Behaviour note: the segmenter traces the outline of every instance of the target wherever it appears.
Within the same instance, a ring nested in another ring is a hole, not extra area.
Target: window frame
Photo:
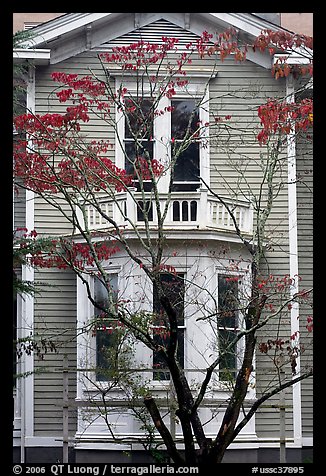
[[[185,344],[186,340],[186,328],[187,330],[186,322],[185,307],[186,285],[186,272],[177,270],[176,273],[177,277],[182,275],[183,287],[183,296],[182,317],[182,321],[183,321],[182,325],[178,325],[178,329],[182,329],[183,342],[182,357],[183,362],[182,363],[182,368],[185,368],[186,360]],[[154,350],[152,353],[152,368],[153,366],[152,379],[153,385],[161,384],[165,384],[165,383],[169,384],[171,380],[170,375],[166,378],[155,378],[155,375],[160,373],[160,369],[154,369],[155,364],[154,361]],[[154,314],[154,302],[155,296],[153,286],[152,288],[152,308]],[[162,328],[162,326],[152,324],[152,330]],[[169,373],[169,369],[163,368],[162,373]],[[162,271],[161,275],[170,275],[171,273],[166,272]]]
[[[95,382],[108,382],[112,379],[98,378],[101,373],[99,369],[99,348],[98,350],[99,342],[99,332],[105,332],[111,329],[113,330],[114,328],[112,324],[118,320],[114,319],[108,319],[110,318],[104,320],[102,326],[105,328],[99,329],[100,325],[99,323],[96,327],[96,333],[94,337],[95,339]],[[116,290],[113,285],[112,289],[112,293],[116,293],[116,297],[113,302],[118,302],[119,294],[119,277],[118,273],[110,272],[109,275],[116,278]],[[103,286],[99,278],[92,276],[93,296],[96,302],[96,279]],[[100,315],[101,311],[94,306],[93,307],[93,316],[96,320],[101,317]]]
[[[94,389],[98,386],[104,386],[111,382],[109,380],[97,379],[97,338],[95,333],[89,330],[89,335],[86,334],[87,343],[86,344],[86,352],[84,356],[86,360],[86,366],[88,370],[85,372],[89,381],[88,389]],[[88,328],[96,318],[96,308],[88,298],[85,290],[85,297],[88,301],[86,322]],[[113,275],[117,276],[117,293],[118,299],[120,294],[120,287],[122,283],[120,275],[120,267],[116,267],[105,270],[108,275]],[[88,283],[92,297],[94,297],[95,291],[95,275],[90,275],[88,278]]]
[[[198,161],[198,174],[199,172],[198,180],[179,180],[174,177],[173,184],[173,188],[177,191],[186,192],[188,186],[190,191],[196,191],[200,186],[200,164],[201,160],[200,153],[200,144],[202,140],[201,136],[200,136],[194,140],[194,142],[190,143],[186,150],[180,154],[176,161],[174,170],[175,176],[177,172],[178,162],[179,159],[179,167],[180,165],[180,160],[185,153],[189,152],[193,145],[196,145],[196,163]],[[194,103],[194,107],[190,109],[190,116],[192,113],[196,109],[196,116],[198,116],[197,124],[200,120],[200,107],[198,106],[196,107],[196,98],[179,97],[171,98],[170,104],[173,108],[173,102],[185,102],[189,101]],[[173,110],[170,115],[171,119],[171,144],[173,141],[172,149],[176,143],[178,147],[182,144],[183,140],[173,136]],[[194,116],[193,120],[196,118]]]
[[[154,118],[153,129],[153,158],[160,160],[167,169],[160,178],[158,182],[158,190],[163,193],[168,191],[168,187],[170,179],[169,165],[171,158],[171,112],[167,112],[162,115],[159,115]],[[179,87],[175,86],[176,94],[172,100],[195,100],[202,97],[202,105],[198,106],[199,112],[199,120],[203,124],[209,124],[209,86],[207,83],[207,78],[196,78],[187,87],[186,91]],[[117,167],[124,169],[125,165],[125,156],[123,146],[125,138],[125,121],[124,114],[120,107],[116,106],[115,115],[116,113],[115,150],[115,162]],[[209,127],[203,127],[199,140],[199,168],[200,175],[210,187],[209,137]],[[136,94],[137,88],[137,82],[131,78],[123,78],[123,84],[131,94]],[[160,99],[158,106],[158,110],[163,110],[171,105],[171,99],[164,96]],[[143,87],[143,99],[149,98],[149,86],[145,84]],[[122,78],[116,75],[115,82],[116,89],[122,87]],[[202,188],[199,180],[198,189]]]
[[[240,269],[235,271],[224,268],[216,268],[216,286],[215,288],[217,292],[217,307],[219,301],[219,276],[231,277],[238,277],[238,295],[237,299],[239,300],[239,307],[236,325],[232,327],[228,326],[219,326],[217,321],[216,323],[217,341],[216,346],[217,344],[218,357],[220,352],[219,335],[220,331],[230,331],[234,332],[234,336],[243,330],[245,325],[244,320],[244,316],[241,310],[241,307],[245,306],[245,297],[248,290],[249,289],[247,280],[248,278],[245,271]],[[235,366],[234,373],[235,371],[235,378],[240,367],[239,365],[244,351],[244,346],[243,339],[240,339],[236,344],[234,348]],[[221,368],[219,363],[218,368],[217,378],[219,386],[223,388],[229,383],[229,380],[225,380],[220,379]],[[216,308],[220,313],[219,307]]]

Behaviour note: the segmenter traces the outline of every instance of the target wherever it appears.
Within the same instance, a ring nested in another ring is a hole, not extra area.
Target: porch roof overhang
[[[13,63],[22,63],[28,60],[33,62],[34,64],[41,65],[45,65],[50,63],[50,59],[51,51],[49,48],[45,49],[37,49],[15,48],[13,51]]]

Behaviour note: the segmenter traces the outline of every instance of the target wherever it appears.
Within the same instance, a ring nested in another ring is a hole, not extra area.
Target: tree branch
[[[167,448],[168,453],[175,463],[180,464],[185,464],[184,460],[177,449],[170,432],[163,421],[155,401],[153,397],[148,396],[144,398],[144,403],[151,416],[153,421],[156,428],[160,434]]]

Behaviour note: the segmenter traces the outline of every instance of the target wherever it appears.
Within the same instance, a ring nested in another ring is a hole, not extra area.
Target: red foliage
[[[52,248],[46,251],[42,250],[38,250],[30,259],[32,265],[41,268],[52,268],[54,267],[59,269],[76,268],[81,271],[85,269],[85,267],[94,265],[96,259],[101,261],[106,260],[119,251],[119,248],[116,241],[110,240],[99,242],[95,242],[91,247],[89,244],[79,243],[75,243],[66,239],[62,238],[59,240],[52,240]]]
[[[313,51],[313,38],[309,36],[300,34],[292,33],[285,31],[276,31],[269,29],[264,29],[261,33],[256,39],[253,46],[254,49],[258,48],[261,51],[265,51],[268,47],[270,50],[273,44],[274,48],[271,52],[271,54],[275,52],[275,48],[279,49],[285,51],[295,49],[302,47],[308,48]]]
[[[295,103],[289,103],[285,101],[279,101],[275,99],[270,99],[265,103],[258,107],[258,115],[262,128],[257,137],[260,144],[266,144],[270,136],[278,134],[288,134],[292,131],[305,131],[313,125],[313,99],[304,99]]]
[[[148,160],[142,157],[137,157],[134,164],[138,174],[142,179],[143,180],[151,180],[153,174],[154,177],[158,177],[162,174],[164,170],[164,166],[156,159]]]

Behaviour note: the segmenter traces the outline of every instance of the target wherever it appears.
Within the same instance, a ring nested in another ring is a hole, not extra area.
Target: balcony
[[[173,192],[169,200],[168,194],[161,193],[159,198],[161,213],[165,208],[168,199],[169,201],[167,213],[163,229],[184,231],[191,230],[204,230],[234,232],[235,228],[231,215],[228,211],[228,207],[236,219],[240,231],[248,236],[252,233],[253,219],[253,211],[249,201],[243,200],[235,200],[228,198],[223,198],[223,203],[205,190],[193,192]],[[126,230],[132,230],[131,224],[135,224],[138,230],[145,229],[144,217],[138,204],[143,208],[144,196],[139,192],[124,192],[116,194],[115,199],[104,197],[97,199],[103,215],[92,205],[85,205],[85,214],[87,222],[87,226],[90,231],[103,231],[112,227],[107,217],[111,219]],[[151,230],[157,228],[157,213],[152,194],[148,193],[145,196],[145,201],[148,208],[148,217]],[[81,219],[81,211],[77,209],[77,216]]]

